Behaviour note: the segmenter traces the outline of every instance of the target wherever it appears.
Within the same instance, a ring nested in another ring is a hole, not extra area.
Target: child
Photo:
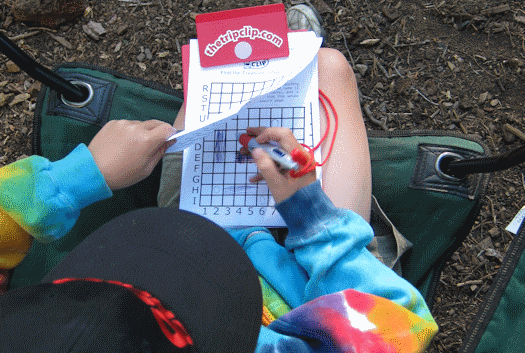
[[[278,244],[267,229],[260,227],[229,231],[231,235],[245,250],[258,272],[263,290],[264,309],[263,322],[256,352],[320,352],[357,351],[406,352],[423,351],[437,331],[437,327],[420,293],[410,284],[374,257],[366,247],[374,236],[369,223],[371,212],[371,171],[367,137],[361,113],[355,76],[344,56],[336,50],[321,48],[318,54],[319,74],[319,87],[330,99],[339,117],[339,125],[332,153],[323,168],[322,189],[313,172],[296,179],[278,171],[273,160],[260,149],[256,149],[251,153],[261,175],[251,178],[254,182],[265,179],[289,231],[283,247]],[[176,154],[165,156],[158,205],[178,207],[182,157]],[[289,129],[273,128],[249,128],[247,132],[257,136],[257,142],[264,143],[273,140],[288,152],[301,147]],[[184,120],[184,106],[179,113],[174,126],[180,129]],[[321,136],[326,128],[326,115],[321,109]],[[330,141],[321,146],[324,160]]]
[[[278,244],[267,230],[261,227],[232,231],[231,235],[243,248],[259,274],[262,287],[264,304],[262,325],[257,344],[256,352],[302,352],[349,351],[416,352],[423,351],[437,329],[424,300],[415,288],[372,256],[366,247],[372,238],[372,230],[364,217],[369,214],[370,186],[367,157],[366,140],[362,123],[356,128],[345,120],[352,121],[358,97],[346,102],[345,94],[332,94],[332,101],[341,119],[340,129],[352,135],[343,140],[340,133],[332,157],[338,155],[357,169],[362,168],[355,180],[346,176],[347,187],[356,197],[355,201],[344,198],[337,202],[351,202],[346,206],[355,210],[336,208],[323,191],[313,172],[296,179],[279,173],[271,159],[260,150],[253,150],[253,156],[277,203],[277,208],[290,230],[284,247]],[[136,122],[128,121],[111,121],[99,132],[87,148],[82,144],[63,160],[51,163],[43,158],[34,156],[0,169],[0,196],[3,226],[0,239],[19,239],[29,234],[39,241],[51,241],[65,234],[74,223],[81,208],[91,203],[111,196],[111,190],[128,186],[142,179],[149,174],[166,149],[166,138],[173,132],[170,125],[157,121]],[[278,128],[255,128],[248,131],[257,135],[258,142],[273,140],[289,151],[300,146],[289,130]],[[340,75],[343,83],[354,82],[350,68],[342,64],[341,54],[331,51],[323,51],[322,60],[330,63],[333,75]],[[23,252],[8,246],[2,257],[11,260],[10,265],[23,257]],[[358,152],[353,160],[344,157],[347,142]],[[325,168],[346,168],[335,160]],[[337,172],[327,172],[325,177],[338,178]]]

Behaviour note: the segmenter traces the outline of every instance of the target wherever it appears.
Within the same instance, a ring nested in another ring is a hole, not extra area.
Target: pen
[[[293,160],[290,154],[287,153],[281,148],[271,144],[261,144],[256,141],[254,137],[245,133],[240,135],[239,142],[247,149],[251,152],[254,148],[260,148],[264,150],[280,167],[287,170],[291,170],[298,171],[301,167],[298,163]]]

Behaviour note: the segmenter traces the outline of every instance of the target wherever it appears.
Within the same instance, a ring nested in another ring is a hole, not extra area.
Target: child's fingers
[[[265,127],[247,127],[247,129],[246,130],[249,135],[253,135],[257,136],[261,134],[265,129],[268,129]]]
[[[289,152],[293,151],[296,148],[301,148],[301,146],[295,137],[290,129],[286,128],[277,127],[267,128],[261,131],[259,135],[255,138],[258,143],[266,143],[271,140],[276,142],[285,150]]]
[[[252,183],[256,183],[262,180],[264,180],[264,178],[261,173],[257,173],[257,175],[253,177],[252,177],[248,180]]]
[[[138,123],[143,125],[146,130],[152,130],[162,125],[166,124],[170,125],[169,124],[159,120],[155,119],[152,119],[144,121]]]
[[[160,122],[163,124],[157,124],[154,128],[150,130],[146,130],[147,137],[148,141],[148,145],[151,147],[152,153],[157,153],[157,150],[164,146],[167,140],[173,133],[173,128],[169,123]],[[170,140],[171,146],[176,141]]]
[[[271,191],[278,186],[283,184],[285,178],[280,172],[275,163],[268,154],[261,149],[257,148],[252,151],[252,155],[255,162],[260,173],[264,179],[267,183]]]

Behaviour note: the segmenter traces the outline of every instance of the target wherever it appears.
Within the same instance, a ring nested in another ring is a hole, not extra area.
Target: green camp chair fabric
[[[456,250],[467,235],[479,210],[479,202],[488,182],[488,175],[479,175],[470,180],[471,188],[471,197],[463,197],[446,191],[442,192],[413,188],[410,184],[418,158],[418,146],[426,143],[465,149],[483,155],[487,153],[486,147],[480,142],[465,135],[436,131],[395,131],[391,132],[369,131],[369,139],[372,167],[372,191],[384,211],[396,227],[414,246],[402,258],[403,277],[418,287],[430,305],[439,279],[441,267],[451,254]]]
[[[33,152],[54,161],[63,158],[80,143],[88,144],[104,123],[99,119],[106,114],[105,120],[121,119],[138,120],[158,119],[169,123],[173,122],[183,102],[182,92],[150,82],[128,77],[117,72],[89,65],[70,64],[57,67],[54,71],[62,75],[85,76],[93,77],[101,88],[100,80],[115,89],[105,89],[102,94],[107,93],[97,115],[88,111],[79,113],[79,109],[66,110],[55,92],[43,87],[39,97],[35,118]],[[131,187],[116,191],[111,199],[96,203],[84,209],[73,229],[65,236],[59,240],[49,244],[34,242],[30,251],[23,261],[14,270],[11,281],[10,288],[37,283],[68,253],[89,234],[114,217],[137,208],[156,206],[156,197],[159,185],[161,167],[158,165],[150,177]],[[95,89],[95,96],[100,93]]]

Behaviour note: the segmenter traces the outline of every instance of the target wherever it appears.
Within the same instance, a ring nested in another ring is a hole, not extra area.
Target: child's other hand
[[[282,173],[266,152],[259,148],[252,150],[252,156],[258,168],[260,174],[250,179],[250,181],[255,182],[265,179],[276,203],[279,203],[287,199],[300,189],[316,181],[316,177],[315,170],[299,178],[292,178],[288,172]],[[247,133],[251,135],[256,135],[256,141],[259,143],[266,143],[271,140],[277,142],[283,149],[289,153],[296,148],[303,149],[303,148],[296,139],[290,129],[278,127],[264,128],[266,127],[260,127],[256,128],[248,128]]]
[[[112,120],[105,124],[103,128],[99,131],[88,146],[96,163],[104,177],[110,189],[115,190],[130,186],[144,179],[149,176],[169,146],[173,144],[175,140],[167,142],[167,138],[172,135],[174,129],[170,124],[157,120],[140,121],[120,120]]]

